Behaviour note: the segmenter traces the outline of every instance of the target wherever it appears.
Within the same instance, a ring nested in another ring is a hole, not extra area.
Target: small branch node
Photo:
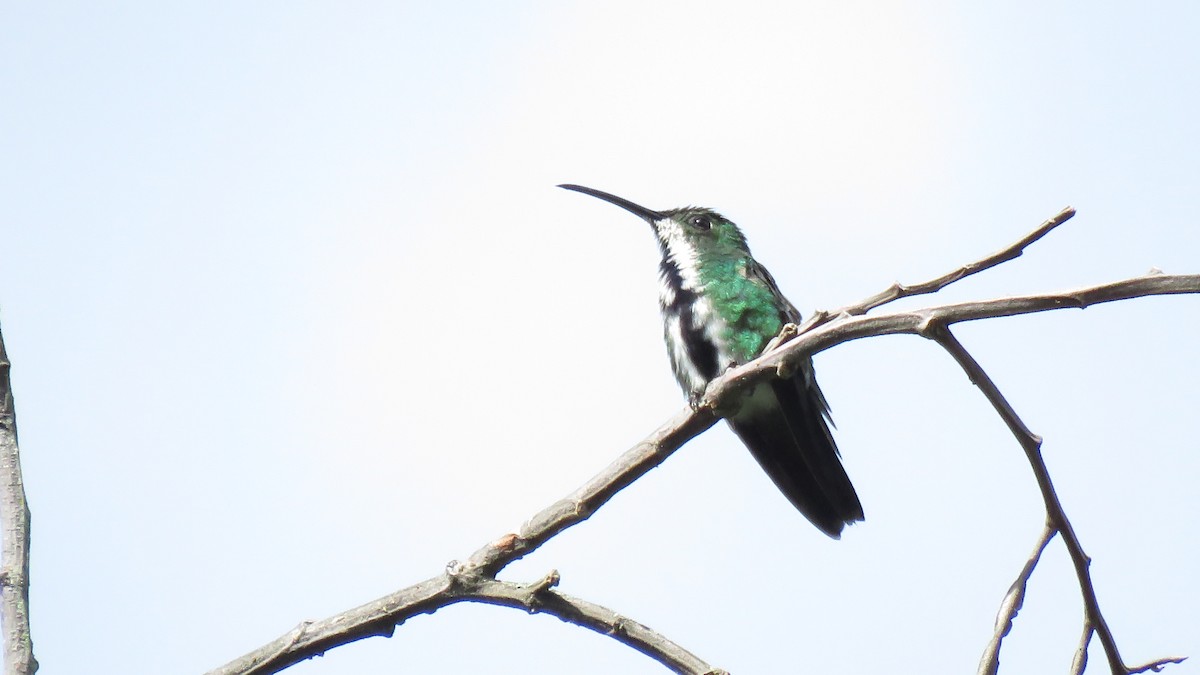
[[[587,519],[594,513],[594,509],[585,502],[580,500],[574,501],[572,511],[577,518],[583,519]]]
[[[451,587],[458,589],[468,589],[478,585],[479,581],[478,574],[478,567],[469,561],[464,563],[457,560],[450,560],[445,567],[445,575]]]
[[[290,645],[297,644],[311,625],[314,623],[310,620],[304,620],[297,625],[292,631],[291,636]]]
[[[917,315],[921,318],[916,327],[916,333],[922,337],[942,343],[948,335],[948,327],[944,321],[931,312],[922,312]]]
[[[521,539],[519,535],[515,533],[508,533],[498,538],[491,543],[492,548],[496,549],[498,553],[509,553],[515,550]]]
[[[556,569],[552,569],[540,579],[529,586],[530,591],[535,594],[543,592],[553,587],[555,587],[560,583],[561,579],[560,573]]]

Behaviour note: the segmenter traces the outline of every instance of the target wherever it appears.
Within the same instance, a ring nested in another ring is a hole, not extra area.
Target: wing
[[[855,490],[840,460],[839,453],[830,429],[831,421],[828,404],[819,386],[810,359],[790,378],[761,386],[740,413],[728,422],[779,489],[797,509],[822,531],[834,538],[838,538],[845,524],[863,520],[863,510]],[[768,287],[779,300],[781,321],[799,324],[802,315],[781,293],[773,277],[765,267],[755,261],[746,272]]]
[[[852,484],[840,460],[838,450],[827,422],[827,408],[819,390],[808,386],[812,374],[797,373],[794,377],[761,385],[751,396],[738,414],[729,420],[730,425],[778,488],[797,509],[816,526],[831,537],[838,538],[845,524],[863,520],[863,509]]]
[[[774,278],[766,268],[755,260],[751,260],[747,267],[747,276],[758,280],[769,288],[778,301],[781,308],[780,318],[785,323],[799,324],[802,319],[800,312],[795,307],[781,292]]]

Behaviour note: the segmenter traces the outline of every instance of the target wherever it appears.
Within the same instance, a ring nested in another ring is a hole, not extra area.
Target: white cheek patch
[[[655,222],[656,231],[667,252],[667,256],[680,272],[683,288],[690,290],[699,290],[701,285],[698,273],[698,256],[695,247],[686,239],[679,223],[669,219],[665,219]]]

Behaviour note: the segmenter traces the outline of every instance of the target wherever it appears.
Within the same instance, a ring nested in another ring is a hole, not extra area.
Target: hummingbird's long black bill
[[[665,218],[664,214],[648,209],[623,198],[598,190],[574,184],[560,184],[558,187],[583,193],[600,199],[621,207],[652,224],[656,221]]]

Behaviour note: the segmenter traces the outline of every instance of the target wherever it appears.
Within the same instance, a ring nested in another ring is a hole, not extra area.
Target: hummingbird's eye
[[[711,227],[711,221],[705,216],[694,216],[689,221],[692,226],[701,230],[709,230]]]

